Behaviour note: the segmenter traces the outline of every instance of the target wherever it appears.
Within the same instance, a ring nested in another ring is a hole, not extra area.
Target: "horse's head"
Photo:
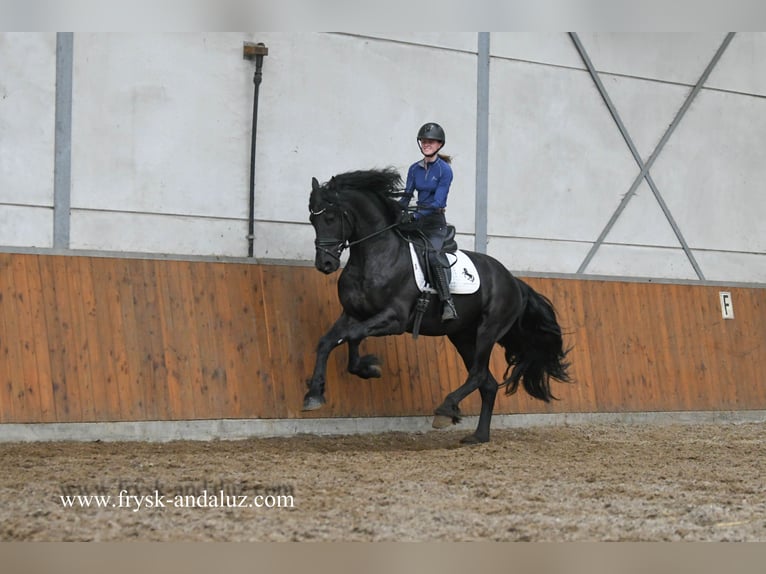
[[[321,187],[316,178],[312,178],[312,191],[309,204],[310,216],[310,221],[315,230],[316,237],[315,242],[316,251],[315,258],[315,267],[326,274],[336,271],[340,265],[340,257],[342,252],[347,246],[349,237],[353,228],[350,215],[337,201],[333,202],[330,196],[333,180]]]
[[[312,191],[309,204],[310,220],[316,232],[316,250],[315,265],[317,269],[327,274],[334,272],[339,268],[341,254],[345,248],[362,243],[395,227],[401,209],[395,199],[402,179],[394,168],[348,172],[334,176],[325,185],[320,185],[316,178],[312,178]]]

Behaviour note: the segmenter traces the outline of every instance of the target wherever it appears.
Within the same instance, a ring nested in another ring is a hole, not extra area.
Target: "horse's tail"
[[[523,297],[526,301],[523,312],[511,328],[499,341],[504,348],[508,367],[504,375],[504,381],[499,386],[506,386],[506,394],[514,394],[521,382],[530,395],[546,402],[556,398],[552,393],[550,387],[550,379],[554,378],[562,382],[573,382],[568,373],[569,363],[565,360],[570,349],[564,350],[562,332],[553,306],[549,299],[537,292],[518,278],[514,278],[520,285]]]

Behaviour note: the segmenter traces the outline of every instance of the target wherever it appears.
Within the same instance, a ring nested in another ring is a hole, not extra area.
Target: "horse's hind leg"
[[[489,429],[497,391],[497,382],[489,371],[489,360],[494,343],[482,343],[479,347],[473,337],[465,336],[461,338],[452,335],[450,339],[457,349],[469,373],[467,380],[462,386],[447,395],[444,401],[435,411],[433,426],[438,429],[460,422],[459,403],[472,392],[478,389],[481,396],[482,402],[478,426],[474,434],[466,437],[460,441],[466,444],[484,443],[489,441]]]
[[[374,378],[378,378],[382,376],[382,372],[380,360],[374,355],[370,354],[359,357],[359,349],[362,339],[357,340],[348,340],[348,371],[352,374],[364,379]]]
[[[461,440],[461,443],[468,444],[474,444],[488,442],[490,437],[490,424],[491,420],[498,388],[498,384],[495,378],[489,373],[485,380],[480,384],[479,389],[482,403],[477,428],[473,435],[468,435]]]

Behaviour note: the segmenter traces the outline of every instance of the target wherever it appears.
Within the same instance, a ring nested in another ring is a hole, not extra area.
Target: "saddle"
[[[477,271],[473,263],[467,255],[459,250],[455,239],[456,231],[454,226],[448,225],[445,240],[441,251],[430,258],[428,253],[434,251],[433,247],[425,234],[417,230],[400,230],[401,235],[409,243],[415,280],[421,293],[415,305],[412,337],[417,340],[421,322],[430,302],[431,295],[437,291],[433,288],[435,272],[430,265],[439,265],[446,268],[450,292],[454,294],[466,294],[475,293],[479,287],[479,279]],[[452,267],[462,271],[458,273],[452,273]]]
[[[427,237],[419,230],[400,230],[400,233],[410,244],[416,255],[421,268],[427,270],[427,279],[429,284],[433,282],[429,279],[434,275],[429,265],[431,260],[428,256],[429,251],[433,251],[433,247]],[[445,238],[441,252],[437,253],[435,257],[436,261],[444,267],[449,269],[452,266],[446,254],[457,254],[458,248],[456,240],[456,228],[452,225],[447,225],[447,234]]]

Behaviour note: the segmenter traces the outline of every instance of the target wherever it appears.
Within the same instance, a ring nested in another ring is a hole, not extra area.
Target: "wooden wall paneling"
[[[679,400],[678,409],[688,409],[698,407],[710,410],[718,401],[718,393],[712,388],[710,377],[699,367],[706,352],[705,347],[709,344],[705,336],[699,337],[706,323],[716,320],[715,315],[699,313],[697,302],[706,296],[706,288],[693,288],[689,286],[677,286],[682,288],[673,290],[673,319],[677,326],[675,331],[677,336],[676,347],[678,351],[675,366],[675,375],[680,387],[678,394]]]
[[[766,364],[766,289],[745,291],[744,289],[739,289],[735,292],[746,295],[749,302],[748,310],[749,312],[748,319],[750,327],[747,332],[748,343],[745,349],[745,359],[751,362],[752,367],[748,381],[749,386],[753,391],[751,404],[757,404],[766,405],[766,385],[764,381],[763,369]]]
[[[80,406],[79,385],[74,376],[72,331],[73,319],[71,314],[70,295],[67,285],[67,260],[62,257],[46,258],[46,279],[42,282],[50,287],[45,291],[48,300],[46,304],[47,322],[49,329],[49,346],[51,350],[51,363],[54,371],[53,386],[57,417],[61,421],[82,421],[82,412]]]
[[[92,259],[84,257],[77,257],[70,262],[72,268],[77,270],[70,278],[70,288],[79,295],[80,314],[82,322],[80,331],[83,338],[80,361],[84,368],[89,385],[93,403],[93,411],[89,416],[85,410],[82,417],[86,420],[106,421],[113,420],[119,420],[119,409],[112,410],[109,395],[111,391],[117,392],[113,387],[113,381],[108,380],[107,370],[109,361],[105,359],[105,348],[98,330],[98,317],[101,312],[96,298],[94,285]]]
[[[228,384],[232,390],[232,414],[234,418],[253,417],[261,414],[260,408],[269,408],[272,403],[263,396],[253,396],[258,389],[257,374],[259,364],[254,311],[252,300],[253,285],[254,281],[250,273],[254,268],[239,264],[222,264],[217,267],[218,273],[216,289],[221,315],[222,326],[226,332],[224,349]]]
[[[207,418],[212,406],[207,389],[201,354],[202,350],[199,345],[200,337],[200,327],[194,288],[191,282],[190,266],[193,262],[184,262],[177,265],[177,276],[180,287],[181,301],[177,309],[182,312],[180,318],[183,331],[177,334],[183,337],[183,341],[176,339],[179,347],[183,349],[183,355],[185,359],[185,370],[186,376],[181,378],[182,390],[182,397],[189,397],[193,401],[196,418]]]
[[[447,350],[442,346],[443,353],[439,353],[439,342],[444,338],[440,337],[423,337],[414,342],[417,349],[418,360],[421,365],[420,373],[422,384],[431,390],[432,399],[435,394],[443,398],[432,406],[437,407],[443,400],[444,396],[458,387],[465,381],[455,384],[447,366],[448,359]],[[461,411],[467,414],[473,414],[471,397],[461,402]],[[448,349],[450,353],[455,351]]]
[[[32,327],[33,320],[30,305],[32,297],[28,285],[26,275],[26,261],[15,258],[6,270],[11,286],[12,301],[15,309],[14,316],[5,323],[9,334],[12,338],[12,344],[16,351],[14,359],[18,361],[17,368],[12,376],[12,387],[13,399],[16,415],[21,420],[26,420],[30,417],[34,417],[41,409],[37,381],[38,374],[35,353],[34,331]]]
[[[87,263],[91,269],[91,279],[95,314],[94,319],[95,339],[91,341],[93,351],[97,356],[102,377],[101,381],[106,401],[99,409],[107,420],[129,420],[129,408],[123,409],[123,403],[128,404],[127,391],[124,387],[121,371],[121,363],[124,359],[124,349],[120,343],[119,323],[119,303],[116,293],[116,274],[113,262],[110,260],[83,258],[83,264]]]
[[[387,413],[408,412],[412,403],[409,389],[403,383],[402,378],[399,374],[400,368],[400,360],[398,355],[397,340],[400,336],[387,336],[376,339],[376,345],[380,352],[379,358],[382,360],[385,379],[369,379],[372,392],[374,404],[382,406],[382,412]]]
[[[127,404],[133,420],[147,420],[147,409],[142,368],[143,361],[140,334],[140,330],[146,319],[143,315],[137,316],[139,309],[137,292],[140,288],[140,279],[134,271],[134,261],[125,259],[116,263],[118,271],[116,287],[119,305],[119,323],[122,331],[121,340],[124,350],[121,373],[123,375],[122,382],[126,391]],[[123,401],[123,408],[127,405]]]
[[[766,385],[764,381],[763,369],[766,364],[766,289],[758,290],[751,290],[737,289],[736,294],[742,294],[749,302],[747,309],[749,328],[746,333],[748,342],[744,350],[744,359],[750,361],[752,366],[748,383],[752,391],[752,404],[766,405]]]
[[[466,382],[467,377],[456,377],[453,370],[449,366],[450,362],[461,359],[455,359],[458,355],[457,351],[446,337],[430,337],[423,340],[423,354],[428,357],[427,367],[427,385],[431,390],[432,398],[435,402],[431,411],[442,403],[447,394],[455,390]],[[461,404],[461,411],[466,414],[476,414],[478,391],[469,395]]]
[[[595,406],[597,410],[614,411],[615,405],[613,398],[610,394],[610,382],[618,379],[617,367],[620,360],[615,351],[614,333],[609,330],[610,326],[607,320],[609,309],[613,307],[613,301],[604,300],[605,291],[603,282],[597,281],[589,285],[586,296],[585,301],[588,312],[587,319],[593,330],[594,336],[590,338],[591,345],[590,349],[593,365],[593,382],[597,402]]]
[[[277,418],[287,417],[286,405],[277,399],[272,378],[271,364],[273,355],[269,319],[266,310],[266,291],[268,287],[264,279],[264,266],[255,266],[252,284],[242,286],[246,291],[246,300],[250,302],[248,307],[243,307],[243,312],[246,316],[250,310],[251,323],[255,337],[251,352],[257,356],[256,369],[253,373],[248,388],[251,408],[256,412],[260,412],[259,405],[253,404],[252,399],[271,405],[273,416]],[[263,416],[268,416],[269,411],[265,411]]]
[[[397,363],[395,367],[390,367],[392,375],[398,378],[402,387],[407,389],[405,396],[409,397],[410,403],[406,412],[410,414],[426,414],[431,404],[431,391],[432,385],[424,383],[418,375],[417,364],[417,350],[410,334],[396,337],[397,353]]]
[[[347,373],[347,351],[344,344],[333,352],[327,368],[327,407],[309,414],[300,411],[318,340],[341,313],[336,291],[338,274],[325,276],[310,267],[9,254],[0,255],[0,422],[111,420],[146,420],[251,417],[278,418],[427,415],[464,381],[467,373],[458,354],[446,338],[422,337],[414,342],[409,334],[365,340],[360,353],[377,353],[384,362],[383,378],[364,381]],[[508,398],[500,391],[495,413],[617,411],[766,409],[766,388],[761,371],[766,361],[766,289],[534,278],[528,284],[554,301],[567,343],[575,343],[571,356],[575,385],[553,384],[554,393],[563,400],[548,404],[529,398],[523,390]],[[718,291],[732,291],[736,319],[721,319]],[[492,371],[499,379],[506,368],[502,348],[496,347],[492,357]],[[476,392],[460,405],[465,414],[477,414],[481,399]]]
[[[706,404],[713,408],[726,403],[726,386],[724,380],[726,375],[721,376],[719,369],[720,363],[714,358],[726,345],[724,341],[727,337],[719,303],[719,290],[726,289],[706,288],[694,290],[695,297],[693,302],[689,302],[690,310],[693,320],[691,335],[693,337],[692,346],[698,349],[696,356],[695,368],[699,378],[694,386],[695,391],[694,404]]]
[[[736,405],[732,408],[746,408],[752,404],[762,404],[766,401],[764,395],[764,379],[763,370],[766,365],[766,357],[763,349],[766,344],[766,309],[763,304],[765,289],[759,292],[740,289],[720,289],[720,291],[731,291],[734,308],[734,319],[718,319],[722,324],[720,329],[726,336],[724,340],[730,359],[726,365],[734,392],[725,389],[726,397],[732,396],[731,404]],[[710,299],[718,299],[718,292],[710,295]]]
[[[655,410],[682,410],[688,408],[690,404],[687,382],[690,374],[691,352],[685,345],[686,333],[681,314],[680,308],[687,305],[689,297],[694,294],[688,291],[688,286],[675,285],[663,285],[659,292],[663,295],[663,299],[657,303],[662,310],[659,324],[663,325],[667,336],[665,340],[661,342],[663,360],[660,364],[663,368],[658,387],[658,392],[655,396],[643,397],[644,401],[637,401],[639,405],[645,402],[654,406]]]
[[[301,413],[303,397],[307,388],[302,383],[306,373],[313,369],[312,350],[316,343],[309,335],[312,324],[315,320],[316,313],[312,303],[314,299],[312,295],[313,283],[310,269],[293,267],[288,269],[287,283],[282,284],[280,288],[285,294],[288,313],[286,319],[291,325],[288,333],[289,359],[282,362],[281,384],[284,388],[285,394],[286,408],[297,416]]]
[[[285,385],[284,372],[285,367],[289,362],[288,358],[289,336],[288,332],[289,326],[284,317],[285,311],[284,307],[289,304],[286,298],[292,290],[288,287],[289,292],[285,293],[286,283],[289,283],[289,277],[285,283],[285,274],[283,267],[269,267],[262,270],[263,283],[262,287],[263,311],[268,331],[267,335],[270,349],[268,366],[269,378],[269,389],[279,410],[289,417],[296,414],[296,406],[290,402],[291,390],[290,386]]]
[[[170,419],[194,418],[195,411],[193,398],[188,391],[184,392],[184,381],[187,372],[186,359],[180,346],[188,336],[183,327],[183,319],[180,310],[179,293],[177,285],[177,263],[160,266],[157,276],[157,310],[160,322],[160,329],[162,344],[162,362],[164,366],[165,380],[166,408]]]
[[[216,326],[216,319],[217,307],[214,297],[214,279],[211,274],[212,265],[205,266],[190,264],[188,268],[188,273],[194,310],[189,330],[196,333],[197,344],[199,356],[202,385],[201,392],[207,399],[208,409],[206,417],[211,418],[226,418],[229,414],[227,407],[228,401],[225,368],[221,361],[222,355],[216,341],[221,335]]]
[[[100,276],[94,277],[94,295],[99,302],[100,312],[99,330],[103,355],[103,359],[110,364],[117,393],[120,416],[120,420],[142,420],[139,406],[134,394],[134,386],[130,378],[129,357],[130,348],[127,343],[128,334],[124,318],[121,290],[121,285],[129,280],[120,264],[119,260],[104,260],[97,263],[101,271]]]
[[[240,342],[242,337],[241,322],[234,324],[232,304],[229,295],[228,284],[230,279],[227,274],[227,269],[236,267],[223,264],[212,265],[210,278],[213,299],[216,303],[215,307],[216,311],[214,318],[215,323],[217,350],[220,356],[225,386],[227,390],[226,399],[226,418],[240,418],[242,415],[240,399],[244,374],[240,368],[244,361],[244,354],[241,354]]]
[[[15,324],[16,310],[16,300],[13,289],[12,264],[12,256],[5,255],[0,258],[0,309],[3,313],[0,317],[0,385],[0,404],[2,408],[2,422],[16,422],[22,418],[24,414],[16,404],[18,400],[18,394],[22,390],[18,388],[17,373],[20,361],[18,357],[18,348]]]
[[[390,337],[390,343],[395,350],[390,354],[395,358],[393,364],[389,364],[387,370],[392,378],[395,378],[400,390],[402,412],[414,415],[420,413],[427,403],[424,402],[421,386],[416,384],[406,373],[408,362],[408,339],[412,335]],[[381,386],[386,384],[383,379]]]
[[[601,297],[609,297],[604,320],[609,329],[604,335],[611,339],[615,346],[608,376],[612,382],[612,391],[608,396],[611,411],[632,410],[632,405],[645,401],[654,408],[658,408],[657,399],[658,379],[653,373],[655,362],[643,352],[642,343],[656,330],[652,326],[660,324],[664,306],[661,300],[649,300],[633,288],[636,284],[622,284],[618,290],[609,289],[608,284],[602,283],[599,289],[604,293]],[[635,369],[626,368],[631,363]]]
[[[563,284],[559,291],[567,294],[561,320],[565,349],[570,349],[566,360],[571,364],[569,370],[574,382],[570,385],[566,385],[570,391],[567,396],[569,401],[567,409],[577,412],[587,412],[588,409],[592,409],[595,402],[595,391],[592,380],[592,371],[591,356],[589,352],[591,335],[588,328],[583,300],[583,282],[569,281]],[[556,389],[560,389],[563,385],[557,384]],[[557,296],[556,301],[561,299]]]
[[[305,390],[299,385],[300,381],[294,373],[305,371],[304,354],[306,347],[310,346],[306,338],[306,328],[310,320],[303,308],[306,284],[305,279],[307,269],[296,267],[284,267],[274,278],[274,294],[279,306],[279,313],[275,316],[278,322],[277,331],[280,348],[279,352],[275,357],[275,383],[279,388],[289,416],[300,416]]]
[[[412,396],[419,396],[421,401],[418,405],[413,405],[413,411],[422,414],[428,414],[436,405],[431,406],[433,403],[433,390],[436,385],[434,381],[431,381],[425,363],[420,361],[420,349],[417,343],[425,337],[419,337],[418,340],[413,340],[410,334],[402,337],[402,344],[404,345],[405,353],[399,356],[401,361],[398,370],[398,375],[401,379],[409,381],[410,389],[417,389],[417,394]]]
[[[143,369],[146,379],[145,390],[151,395],[151,402],[147,396],[147,416],[153,418],[161,420],[171,416],[172,411],[169,398],[168,373],[165,357],[161,307],[160,303],[161,293],[160,279],[164,269],[162,262],[150,260],[144,260],[139,262],[137,270],[142,279],[143,287],[143,299],[139,299],[138,304],[144,308],[144,315],[146,322],[141,328],[140,339],[143,344]]]
[[[36,370],[32,383],[39,402],[39,411],[33,414],[26,420],[45,422],[52,422],[56,421],[53,393],[51,382],[52,377],[47,334],[47,327],[42,297],[42,288],[39,264],[40,256],[31,255],[23,258],[19,257],[15,258],[23,267],[26,275],[30,317],[29,325],[32,349],[35,358]]]
[[[80,400],[82,421],[99,420],[100,405],[95,400],[101,392],[93,388],[102,384],[93,375],[89,347],[92,343],[97,345],[97,341],[91,341],[88,336],[88,326],[90,322],[90,316],[87,312],[84,300],[93,296],[86,292],[84,286],[87,282],[83,281],[77,258],[66,261],[65,266],[68,292],[67,301],[71,309],[71,322],[70,329],[71,343],[69,349],[72,369],[69,378],[71,388],[72,384],[78,385]]]

